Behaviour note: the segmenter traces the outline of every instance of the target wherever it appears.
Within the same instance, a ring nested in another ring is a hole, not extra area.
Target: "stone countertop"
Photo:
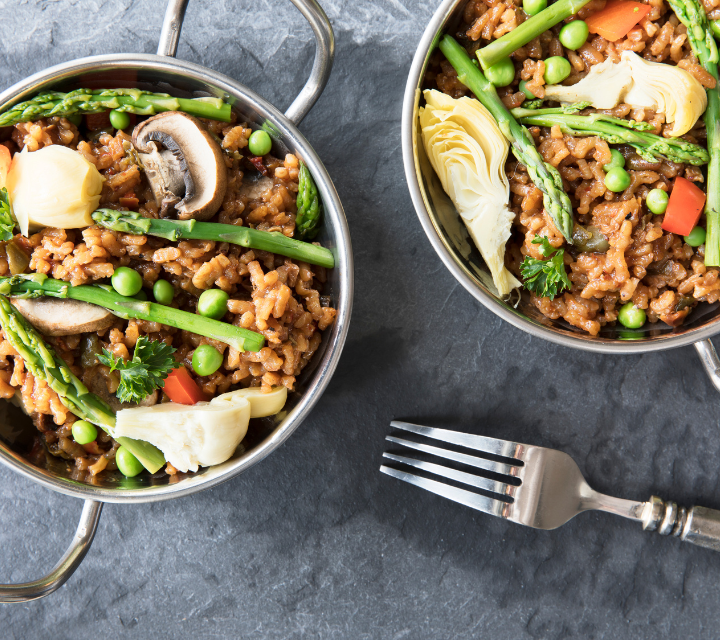
[[[720,507],[718,398],[691,347],[643,356],[604,356],[566,349],[528,336],[489,313],[456,283],[432,250],[416,218],[403,178],[399,124],[404,81],[419,37],[437,4],[418,0],[322,0],[338,38],[335,67],[325,93],[301,127],[334,178],[350,224],[356,260],[356,299],[349,337],[338,371],[315,410],[288,442],[261,464],[218,488],[194,496],[157,504],[105,506],[93,547],[75,575],[53,596],[26,604],[0,605],[0,636],[5,640],[115,637],[132,638],[491,638],[502,640],[533,638],[715,638],[720,627],[720,554],[640,531],[639,525],[605,514],[585,513],[557,531],[535,531],[478,513],[378,473],[389,420],[401,418],[559,448],[572,455],[594,488],[625,498],[646,499],[653,493],[686,504]],[[178,56],[226,73],[285,109],[301,86],[314,52],[310,31],[293,6],[283,1],[191,0]],[[160,0],[29,0],[5,5],[0,26],[0,86],[5,87],[52,64],[82,56],[115,52],[155,52],[164,9]],[[72,537],[82,503],[42,488],[0,466],[0,582],[34,579],[53,565]]]

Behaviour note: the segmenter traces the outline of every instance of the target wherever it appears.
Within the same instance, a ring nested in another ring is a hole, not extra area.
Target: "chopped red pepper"
[[[189,405],[193,405],[201,401],[206,401],[207,397],[190,375],[185,367],[174,368],[164,381],[163,390],[172,401],[179,404]]]
[[[585,20],[591,33],[597,34],[609,41],[613,42],[627,35],[631,29],[637,25],[651,10],[651,6],[629,0],[610,0],[603,9],[591,15]]]
[[[248,158],[248,159],[262,175],[266,176],[268,175],[268,171],[263,162],[262,157],[258,156],[252,156]]]
[[[690,181],[681,177],[677,177],[672,190],[662,224],[662,229],[683,236],[687,236],[697,224],[704,207],[706,195],[702,190]]]

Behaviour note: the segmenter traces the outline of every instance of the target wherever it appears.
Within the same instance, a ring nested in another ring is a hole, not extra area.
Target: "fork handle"
[[[671,501],[664,501],[656,496],[651,496],[650,500],[646,503],[642,516],[643,529],[651,531],[657,530],[661,535],[672,535],[686,541],[702,547],[720,551],[720,511],[703,507],[695,506],[689,509],[682,507]]]

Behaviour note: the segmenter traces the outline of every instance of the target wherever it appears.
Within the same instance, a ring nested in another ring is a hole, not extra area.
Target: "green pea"
[[[539,13],[544,10],[547,6],[547,0],[523,0],[523,8],[526,14],[533,16]]]
[[[646,207],[654,214],[659,215],[664,214],[667,208],[669,197],[668,193],[661,189],[656,188],[649,191],[646,198]]]
[[[486,78],[496,87],[503,87],[512,83],[515,76],[515,68],[513,63],[508,56],[486,70],[485,71]]]
[[[218,370],[222,364],[223,358],[222,354],[215,348],[208,344],[202,344],[195,349],[192,358],[192,365],[193,369],[198,376],[209,376]]]
[[[685,242],[689,245],[693,247],[697,247],[705,243],[706,237],[706,230],[699,226],[695,226],[688,235],[684,237]]]
[[[202,293],[198,299],[197,310],[198,314],[215,319],[221,319],[227,311],[227,303],[229,296],[227,293],[219,289],[210,289]]]
[[[623,191],[631,184],[631,179],[628,172],[623,167],[613,167],[607,173],[605,179],[605,185],[608,190],[618,193]]]
[[[618,151],[612,148],[611,153],[611,161],[603,166],[603,170],[607,173],[613,168],[619,167],[623,168],[625,164],[625,157]]]
[[[559,56],[554,56],[545,60],[545,68],[544,77],[545,83],[549,85],[554,84],[558,84],[569,76],[571,72],[571,66],[569,61],[563,57]]]
[[[646,312],[642,309],[636,307],[631,301],[622,306],[618,314],[618,320],[625,327],[634,329],[642,327],[646,319]]]
[[[141,301],[148,301],[148,296],[146,292],[142,289],[136,294],[137,295],[131,296],[135,299]]]
[[[262,130],[257,130],[252,133],[248,142],[249,151],[256,156],[263,156],[270,152],[272,145],[272,141],[268,133]]]
[[[536,97],[527,87],[527,81],[523,80],[521,80],[519,84],[519,90],[525,95],[527,99],[532,100],[536,99]]]
[[[120,294],[124,296],[131,297],[137,294],[142,289],[142,277],[137,271],[123,266],[116,269],[111,279],[111,283],[114,289]]]
[[[111,110],[109,114],[109,119],[111,124],[114,128],[118,130],[122,130],[128,128],[130,124],[130,119],[129,115],[125,112],[115,110]]]
[[[155,282],[153,289],[153,294],[157,302],[161,304],[168,305],[172,302],[175,293],[174,288],[167,280],[160,279]]]
[[[583,20],[575,20],[564,25],[560,31],[558,37],[563,46],[573,51],[579,49],[587,40],[589,33],[588,25]]]
[[[129,450],[122,446],[117,449],[115,459],[117,466],[121,473],[127,477],[134,477],[143,471],[143,466],[139,461]]]
[[[97,430],[95,426],[89,422],[84,420],[79,420],[72,424],[72,434],[74,439],[77,443],[82,445],[90,443],[97,439]]]
[[[64,117],[68,120],[77,127],[79,127],[82,123],[82,114],[74,114],[70,115]]]

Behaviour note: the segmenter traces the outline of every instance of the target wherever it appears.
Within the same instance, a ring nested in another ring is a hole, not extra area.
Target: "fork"
[[[398,466],[381,465],[381,472],[477,510],[537,529],[554,529],[564,524],[579,513],[590,510],[606,511],[642,523],[643,529],[673,536],[700,546],[720,551],[720,511],[697,506],[687,509],[652,495],[646,503],[612,497],[596,492],[586,482],[574,460],[564,452],[542,447],[397,421],[392,421],[391,427],[433,440],[472,450],[479,455],[472,455],[392,435],[387,436],[386,440],[397,445],[473,468],[474,473],[404,455],[384,452],[382,456]],[[491,495],[485,495],[407,471],[407,467],[460,484],[473,487]]]

